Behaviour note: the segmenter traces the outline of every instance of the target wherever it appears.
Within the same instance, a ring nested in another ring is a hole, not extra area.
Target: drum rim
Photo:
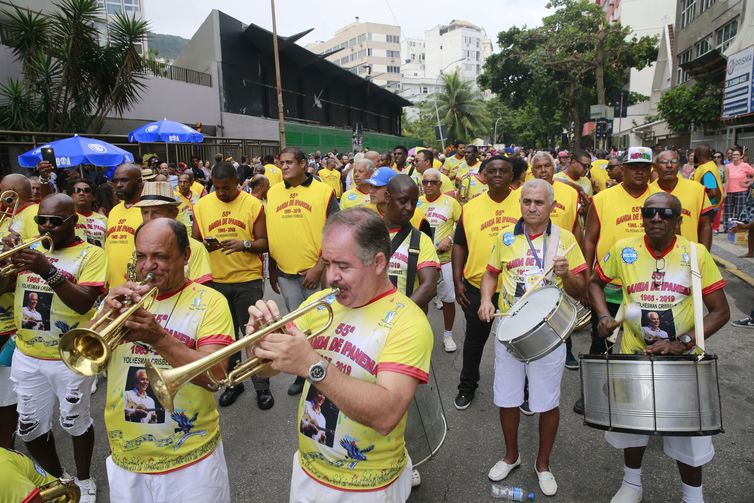
[[[506,313],[506,317],[501,320],[496,331],[495,338],[501,343],[509,342],[514,340],[531,334],[537,331],[545,324],[551,320],[554,314],[560,307],[568,295],[561,289],[554,285],[547,285],[536,290],[555,289],[560,293],[556,303],[550,311],[536,325],[530,328],[525,332],[511,339],[506,339],[504,340],[499,338],[500,327],[504,326],[507,321],[514,319],[510,314],[510,308]],[[574,324],[579,317],[575,316]],[[566,338],[560,338],[565,342]]]
[[[612,361],[643,361],[648,362],[653,361],[658,362],[681,361],[711,361],[719,359],[716,354],[706,354],[702,355],[701,359],[696,355],[657,355],[635,354],[585,354],[579,353],[579,360]]]
[[[643,435],[664,436],[693,437],[710,436],[726,432],[722,426],[722,425],[718,428],[708,430],[694,431],[669,431],[647,430],[643,430],[628,428],[614,427],[590,422],[585,416],[583,420],[583,425],[593,428],[605,431]]]

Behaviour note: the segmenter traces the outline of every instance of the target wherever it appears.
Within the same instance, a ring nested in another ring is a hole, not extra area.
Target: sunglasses
[[[679,164],[679,160],[675,159],[662,159],[664,160],[659,160],[655,162],[658,164],[663,165],[667,165],[669,164],[674,166]]]
[[[672,208],[661,208],[651,207],[649,208],[642,208],[641,213],[643,218],[651,219],[658,215],[664,220],[669,220],[677,216],[678,214],[676,210]]]
[[[422,185],[435,185],[440,183],[440,181],[430,180],[423,180],[421,181]]]
[[[59,227],[76,215],[72,215],[66,218],[65,219],[59,216],[37,215],[33,217],[34,222],[38,225],[46,225],[49,221],[49,224],[55,227]]]
[[[83,193],[88,194],[92,192],[92,189],[89,187],[76,187],[78,188],[74,188],[74,193]]]

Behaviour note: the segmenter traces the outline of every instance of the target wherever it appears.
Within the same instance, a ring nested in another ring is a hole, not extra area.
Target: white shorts
[[[18,436],[27,443],[50,431],[52,427],[53,408],[56,397],[59,402],[60,422],[61,427],[72,436],[79,436],[85,433],[93,423],[90,413],[90,399],[93,377],[85,377],[73,372],[61,360],[46,360],[29,357],[16,348],[11,369],[11,377],[18,400],[17,409],[19,416]]]
[[[511,408],[520,406],[524,400],[524,388],[525,378],[528,377],[529,400],[529,409],[534,412],[545,412],[559,406],[561,381],[564,369],[566,350],[565,344],[560,344],[559,347],[544,357],[526,364],[514,358],[502,343],[495,339],[494,403],[497,407]]]
[[[663,444],[663,449],[666,455],[689,466],[696,467],[704,465],[713,459],[715,453],[711,436],[662,436]],[[612,446],[619,449],[623,449],[635,447],[644,447],[648,444],[650,436],[646,435],[606,431],[604,436],[607,442]]]
[[[452,264],[449,262],[441,265],[440,274],[438,278],[437,292],[436,294],[440,302],[454,304],[455,302],[455,295],[452,271]]]
[[[17,398],[11,379],[11,367],[0,366],[0,407],[4,407],[16,404],[17,402]]]
[[[294,454],[289,503],[394,503],[405,502],[409,497],[411,493],[412,464],[410,460],[402,473],[395,481],[385,488],[374,491],[342,491],[323,485],[312,478],[301,468],[298,457],[298,451]]]
[[[114,463],[111,456],[107,456],[106,463],[111,503],[170,503],[203,502],[230,503],[230,489],[226,462],[224,456],[222,440],[212,453],[194,464],[164,474],[149,474],[132,472],[125,470]]]

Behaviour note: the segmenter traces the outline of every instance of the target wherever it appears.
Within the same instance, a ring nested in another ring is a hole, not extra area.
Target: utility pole
[[[273,46],[276,81],[276,88],[278,108],[279,138],[280,146],[281,150],[286,147],[284,115],[280,66],[279,58],[278,39],[276,25],[275,1],[271,0],[272,25],[273,33]]]

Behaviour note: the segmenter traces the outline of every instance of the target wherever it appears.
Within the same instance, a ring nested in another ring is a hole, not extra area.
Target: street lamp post
[[[435,83],[435,91],[433,94],[433,101],[440,138],[443,153],[445,149],[445,141],[439,115],[439,111],[437,105],[437,87],[439,83],[439,79],[443,76],[443,71],[452,65],[460,61],[462,61],[466,58],[460,58],[444,66],[440,71]]]
[[[494,124],[493,135],[492,144],[495,145],[497,140],[497,133],[496,135],[498,121],[502,118],[500,117],[498,117],[495,122]]]

